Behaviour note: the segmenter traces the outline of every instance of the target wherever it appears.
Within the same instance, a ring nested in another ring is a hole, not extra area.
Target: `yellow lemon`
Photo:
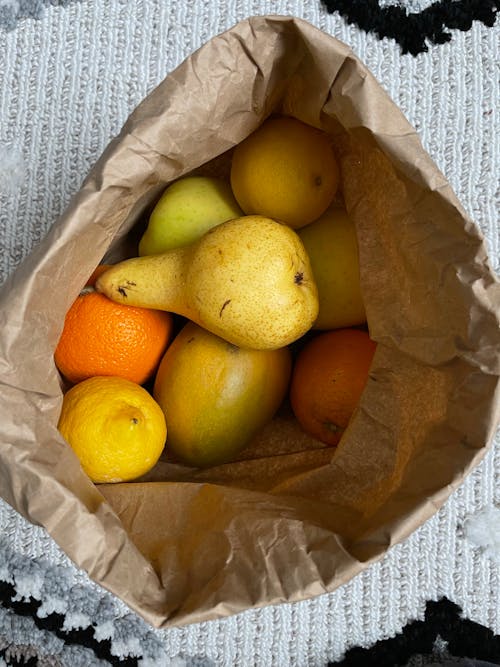
[[[255,131],[235,148],[232,159],[230,179],[233,192],[240,206],[246,214],[258,214],[279,220],[296,229],[310,223],[321,215],[333,201],[339,184],[339,168],[333,151],[331,138],[325,132],[290,117],[274,117],[267,120]]]
[[[94,483],[112,483],[132,480],[148,472],[156,463],[165,445],[167,432],[163,411],[149,393],[141,386],[122,377],[91,377],[75,385],[65,394],[58,425],[58,429],[76,453],[84,470]]]

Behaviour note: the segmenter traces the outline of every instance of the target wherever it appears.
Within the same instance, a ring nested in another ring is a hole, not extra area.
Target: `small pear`
[[[197,240],[212,227],[233,218],[240,217],[243,213],[236,201],[229,184],[219,178],[204,176],[186,176],[168,186],[153,210],[149,219],[147,228],[139,243],[138,252],[140,256],[155,254],[188,245]]]
[[[214,227],[191,245],[155,255],[134,258],[118,263],[100,276],[96,284],[96,289],[118,303],[170,311],[186,317],[211,332],[240,347],[255,349],[277,349],[297,340],[310,329],[318,314],[318,294],[307,253],[297,233],[287,226],[264,216],[252,215],[231,220]]]
[[[343,207],[332,206],[319,218],[311,224],[301,228],[298,233],[308,253],[318,290],[319,314],[313,328],[323,330],[337,329],[359,325],[367,321],[360,283],[358,248],[355,225]]]

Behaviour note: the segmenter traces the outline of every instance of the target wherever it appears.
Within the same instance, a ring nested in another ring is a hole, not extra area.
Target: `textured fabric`
[[[44,16],[44,7],[51,4],[65,6],[70,2],[79,0],[0,0],[0,28],[7,30],[11,30],[16,27],[18,21],[25,18],[40,19]]]
[[[372,71],[420,134],[423,144],[451,184],[465,208],[484,233],[493,268],[500,271],[498,208],[499,135],[498,131],[499,85],[496,63],[500,30],[475,23],[469,32],[453,31],[452,40],[417,56],[402,55],[397,44],[363,32],[326,11],[318,2],[295,0],[224,0],[219,2],[158,0],[85,0],[62,7],[47,6],[41,21],[22,19],[15,30],[0,35],[0,153],[16,163],[17,175],[11,183],[0,177],[0,283],[48,231],[113,135],[142,98],[191,52],[213,36],[252,14],[297,15],[347,43]],[[338,660],[350,646],[366,646],[399,632],[409,619],[422,618],[426,600],[445,596],[460,605],[467,617],[500,633],[500,564],[468,539],[465,528],[468,517],[500,502],[500,440],[497,436],[495,446],[441,511],[403,543],[392,548],[384,559],[335,592],[303,602],[251,610],[225,620],[164,631],[152,630],[168,657],[203,656],[219,666],[248,665],[326,665],[328,660]],[[0,534],[7,547],[21,557],[40,558],[61,569],[98,602],[108,596],[73,565],[41,528],[32,526],[0,500]],[[28,594],[44,584],[35,577],[23,582]],[[121,602],[113,600],[116,615],[129,613]],[[117,646],[116,652],[133,652],[133,647]]]

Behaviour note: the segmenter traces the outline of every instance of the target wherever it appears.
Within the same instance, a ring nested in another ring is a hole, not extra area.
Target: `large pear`
[[[297,340],[310,329],[318,314],[318,294],[307,253],[297,233],[287,226],[262,216],[244,216],[215,226],[193,244],[161,254],[134,258],[118,263],[99,277],[95,288],[113,300],[120,303],[169,311],[182,315],[237,346],[255,349],[276,349]]]

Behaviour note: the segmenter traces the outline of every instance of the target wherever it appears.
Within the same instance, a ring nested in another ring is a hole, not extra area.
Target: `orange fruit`
[[[58,428],[78,457],[82,467],[93,482],[100,483],[115,483],[134,479],[148,472],[157,462],[166,442],[167,431],[163,412],[149,393],[138,384],[116,377],[92,377],[74,386],[64,395]]]
[[[376,345],[364,330],[345,328],[319,334],[306,343],[299,353],[294,365],[290,391],[290,402],[297,421],[306,433],[329,445],[337,445],[358,404],[367,380]]]
[[[339,168],[333,151],[331,139],[327,133],[293,118],[283,116],[268,119],[248,137],[235,147],[232,159],[230,178],[232,189],[236,199],[246,214],[258,214],[278,220],[294,228],[299,228],[313,221],[323,213],[334,199],[339,183]]]
[[[62,333],[54,354],[56,366],[65,378],[74,384],[93,376],[115,376],[125,378],[139,384],[146,382],[154,373],[172,336],[173,326],[173,316],[167,312],[118,304],[87,287],[79,295],[67,313]]]

